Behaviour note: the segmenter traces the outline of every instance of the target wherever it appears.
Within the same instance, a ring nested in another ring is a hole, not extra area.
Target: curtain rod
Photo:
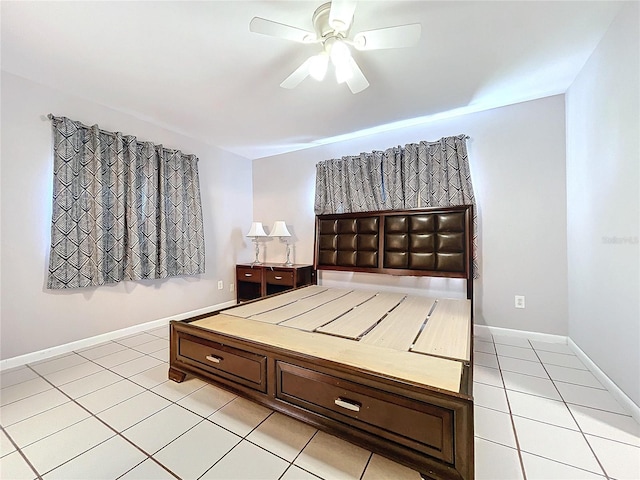
[[[441,139],[435,140],[424,140],[417,142],[410,142],[413,143],[419,143],[423,142],[428,143],[436,143],[445,138],[458,137],[463,137],[467,140],[471,138],[469,135],[463,134],[460,134],[456,135],[452,135],[439,138]]]
[[[118,133],[120,133],[124,136],[133,136],[131,135],[125,135],[121,133],[123,132],[113,132],[104,130],[98,127],[99,132],[108,135],[114,136]],[[87,129],[91,129],[94,127],[92,126],[86,125],[79,121],[68,119],[70,120],[82,127]],[[53,120],[55,118],[61,119],[62,118],[69,118],[67,117],[57,117],[50,113],[47,116],[49,120]]]
[[[171,152],[179,152],[184,155],[189,156],[196,156],[193,154],[188,154],[183,152],[179,149],[171,149],[164,146],[160,144],[156,144],[155,142],[140,140],[140,142],[145,143],[150,143],[155,146],[162,146],[163,150]],[[98,131],[103,134],[111,136],[115,136],[119,133],[124,136],[130,136],[135,138],[138,140],[137,136],[133,135],[126,135],[121,132],[112,132],[104,130],[98,127]],[[92,129],[94,127],[86,125],[79,121],[68,119],[84,128],[88,129]],[[57,117],[50,113],[46,116],[49,120],[53,120],[55,118],[69,118],[67,117]]]
[[[104,134],[111,135],[116,135],[116,132],[111,132],[98,128],[99,132]],[[83,127],[89,129],[94,128],[86,125],[81,122],[73,120],[71,120]],[[52,120],[55,118],[64,118],[62,117],[56,117],[52,114],[50,112],[47,116],[48,120]],[[176,152],[181,151],[178,149],[170,149],[163,147],[167,150],[170,150]],[[464,135],[464,136],[466,140],[470,139],[470,136],[466,135]],[[433,143],[437,141],[432,142],[428,141],[427,140],[427,143]],[[153,143],[155,146],[155,143],[151,142],[148,143]]]

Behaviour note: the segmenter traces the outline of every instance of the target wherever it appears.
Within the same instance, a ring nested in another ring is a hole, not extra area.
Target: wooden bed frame
[[[471,206],[317,216],[314,267],[319,270],[338,270],[420,276],[466,278],[467,299],[437,299],[386,292],[363,292],[314,285],[243,304],[211,314],[171,323],[169,378],[180,383],[188,373],[418,470],[424,478],[470,480],[474,478],[474,454],[472,372],[473,350],[472,210]]]

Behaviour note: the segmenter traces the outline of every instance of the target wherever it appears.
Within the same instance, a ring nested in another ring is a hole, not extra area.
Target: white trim
[[[636,404],[586,355],[574,341],[569,338],[568,343],[569,347],[574,351],[579,358],[585,365],[613,396],[621,405],[639,424],[640,422],[640,407]]]
[[[567,344],[568,337],[565,336],[535,332],[519,330],[497,327],[481,325],[474,325],[474,334],[482,336],[488,334],[501,336],[501,335],[527,339],[528,340],[545,342],[550,343]]]
[[[0,360],[0,372],[12,368],[44,360],[49,358],[89,347],[112,340],[128,336],[144,331],[168,325],[171,320],[183,320],[191,317],[216,311],[236,304],[235,300],[176,315],[152,321],[80,340],[42,350],[3,360]]]

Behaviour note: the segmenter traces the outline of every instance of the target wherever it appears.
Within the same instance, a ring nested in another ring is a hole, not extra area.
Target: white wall
[[[444,136],[467,134],[471,172],[479,211],[481,278],[475,282],[476,324],[561,335],[567,335],[567,285],[564,96],[556,96],[543,99],[439,121],[423,125],[253,161],[254,218],[270,227],[275,220],[285,220],[294,233],[296,263],[311,263],[313,259],[315,164],[322,160],[424,140],[436,140]],[[406,288],[434,289],[438,291],[447,286],[432,279],[401,279],[385,276],[358,275],[345,278],[371,287],[381,281]],[[284,260],[284,248],[279,242],[267,242],[267,261]],[[515,294],[526,296],[526,309],[514,309]],[[325,276],[335,282],[336,275]]]
[[[569,336],[636,404],[640,405],[640,259],[639,251],[640,192],[640,126],[639,3],[628,1],[566,95],[567,131],[568,276],[569,280]]]
[[[111,109],[76,98],[6,73],[2,71],[1,154],[1,214],[1,358],[5,359],[186,312],[218,304],[236,298],[227,285],[235,280],[234,263],[251,259],[251,252],[243,233],[250,223],[252,214],[252,183],[250,161]],[[116,285],[65,291],[54,291],[45,289],[50,239],[52,181],[52,143],[51,122],[45,118],[48,113],[67,117],[111,131],[120,131],[198,156],[206,243],[206,273],[198,276],[139,282],[122,282]],[[225,288],[217,291],[217,280],[224,280]]]

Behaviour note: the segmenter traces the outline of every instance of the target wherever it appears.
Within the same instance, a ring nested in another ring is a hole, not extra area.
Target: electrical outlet
[[[235,287],[234,283],[230,283],[229,286],[229,290],[230,292],[234,292],[235,288]]]
[[[219,281],[218,282],[218,290],[222,290],[224,287],[223,281],[221,280]]]
[[[515,298],[515,308],[524,309],[525,307],[525,296],[521,295],[516,295]]]

